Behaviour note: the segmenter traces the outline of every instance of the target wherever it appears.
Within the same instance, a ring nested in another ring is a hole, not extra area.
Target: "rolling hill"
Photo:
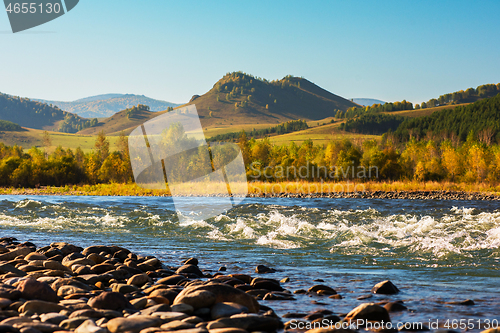
[[[345,110],[357,104],[333,94],[303,78],[288,76],[280,80],[268,81],[240,72],[234,72],[227,74],[215,84],[211,90],[200,96],[195,95],[188,104],[195,104],[201,119],[203,127],[210,127],[218,125],[255,124],[267,123],[276,124],[292,120],[302,119],[307,120],[318,120],[334,116],[338,110]]]
[[[78,115],[87,118],[103,118],[110,117],[120,111],[131,107],[140,104],[148,105],[152,111],[163,111],[170,107],[175,107],[180,104],[177,104],[150,98],[143,95],[125,94],[105,94],[84,98],[70,102],[44,100],[38,99],[37,101],[48,104],[51,104],[61,109]]]

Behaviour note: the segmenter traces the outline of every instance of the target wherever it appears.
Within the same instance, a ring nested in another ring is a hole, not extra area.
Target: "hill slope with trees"
[[[486,98],[465,106],[458,106],[452,110],[446,109],[435,112],[428,116],[417,118],[407,119],[399,125],[395,133],[397,135],[403,139],[408,139],[410,136],[423,137],[429,132],[436,134],[455,134],[461,141],[465,141],[471,132],[475,135],[482,138],[482,141],[500,140],[500,93],[494,97],[490,98]]]
[[[27,98],[22,98],[0,93],[0,119],[10,121],[18,124],[21,126],[30,128],[51,130],[69,133],[75,133],[83,129],[97,125],[97,119],[87,119],[71,113],[62,110],[55,106],[50,105],[31,100]]]
[[[215,84],[211,90],[201,96],[195,95],[188,104],[195,104],[200,115],[203,127],[226,124],[273,123],[277,124],[297,119],[312,120],[317,120],[335,116],[338,110],[344,111],[351,107],[358,105],[348,100],[333,94],[303,78],[288,76],[280,80],[270,81],[240,72],[234,72],[227,74]]]

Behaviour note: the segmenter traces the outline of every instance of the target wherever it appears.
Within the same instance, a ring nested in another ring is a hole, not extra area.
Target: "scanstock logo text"
[[[132,131],[128,139],[130,158],[134,176],[136,183],[143,188],[169,190],[178,216],[180,220],[204,220],[218,215],[241,203],[248,193],[248,187],[244,163],[241,151],[238,145],[233,143],[219,143],[211,142],[207,143],[195,105],[190,105],[160,115],[146,122]],[[210,197],[202,200],[198,197]]]
[[[78,4],[79,0],[4,0],[5,6],[13,33],[19,32],[25,30],[38,26],[53,20],[63,15],[73,9]]]

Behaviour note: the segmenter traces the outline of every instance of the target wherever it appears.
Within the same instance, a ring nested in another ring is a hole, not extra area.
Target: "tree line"
[[[309,127],[306,121],[302,120],[293,120],[291,121],[285,122],[275,126],[261,129],[254,129],[248,133],[245,133],[247,136],[255,138],[262,138],[273,134],[279,135],[293,132],[307,129]],[[232,132],[231,133],[219,134],[206,140],[209,142],[224,141],[237,141],[242,133],[240,132]]]
[[[245,132],[241,132],[237,144],[240,148],[245,162],[248,180],[259,180],[272,182],[301,180],[312,181],[331,181],[356,180],[360,181],[431,180],[446,180],[456,182],[486,182],[497,186],[500,179],[500,145],[489,143],[470,135],[463,142],[454,138],[443,138],[428,136],[419,140],[414,137],[406,142],[401,142],[393,132],[384,134],[381,141],[371,140],[360,142],[347,140],[333,141],[324,145],[316,145],[310,140],[305,141],[299,145],[294,143],[279,145],[272,144],[268,138],[262,140],[248,139]],[[54,186],[106,183],[131,183],[133,179],[126,135],[121,135],[118,141],[116,151],[110,153],[110,143],[102,132],[97,136],[94,148],[91,152],[84,153],[79,147],[75,150],[58,148],[48,155],[42,148],[33,147],[26,152],[19,146],[9,147],[0,143],[0,186],[23,187]],[[200,160],[203,155],[187,155],[182,164],[191,169],[191,175],[205,172],[202,167],[209,162]]]

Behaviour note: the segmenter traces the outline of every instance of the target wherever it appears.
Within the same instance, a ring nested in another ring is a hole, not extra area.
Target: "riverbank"
[[[0,326],[4,332],[32,332],[120,333],[124,332],[145,333],[167,332],[192,333],[216,333],[279,332],[284,331],[314,333],[326,333],[341,328],[353,333],[357,330],[388,331],[401,331],[458,330],[458,324],[452,321],[460,312],[450,314],[448,309],[469,308],[477,303],[462,293],[457,301],[451,294],[448,300],[430,300],[442,308],[442,313],[433,312],[434,318],[423,321],[408,321],[418,304],[429,302],[421,297],[423,290],[419,290],[417,297],[407,295],[412,285],[397,286],[389,280],[380,281],[368,289],[359,286],[353,289],[360,278],[330,285],[317,274],[314,281],[301,279],[307,286],[298,289],[284,271],[256,263],[252,272],[233,271],[235,267],[222,266],[218,269],[206,269],[207,265],[196,258],[173,257],[168,262],[152,255],[137,253],[116,245],[95,245],[84,248],[77,244],[55,242],[41,248],[30,242],[22,243],[11,237],[0,238]],[[495,332],[499,321],[478,317],[467,321],[469,331]],[[351,305],[348,311],[338,312],[332,305],[348,301]],[[499,302],[480,299],[478,306],[483,302],[494,308]],[[313,304],[315,310],[304,310],[302,305]],[[274,308],[288,310],[275,312]]]
[[[500,187],[484,183],[474,184],[442,182],[382,182],[350,183],[288,182],[269,183],[265,182],[250,182],[248,186],[248,197],[317,198],[321,197],[332,198],[349,198],[412,199],[447,200],[500,200]],[[57,187],[25,188],[0,188],[0,195],[62,195],[85,196],[156,196],[161,197],[170,196],[169,190],[154,190],[141,188],[135,184],[114,184],[80,185]]]

